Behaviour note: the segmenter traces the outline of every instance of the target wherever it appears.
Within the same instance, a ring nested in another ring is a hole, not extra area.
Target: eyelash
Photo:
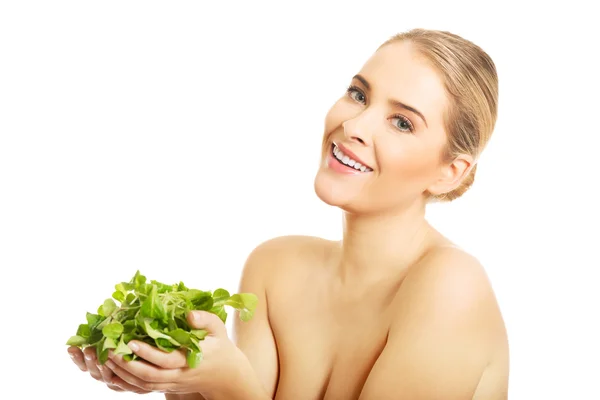
[[[409,126],[409,132],[413,133],[414,131],[414,127],[410,120],[404,116],[400,114],[396,114],[392,116],[392,119],[398,118]],[[354,85],[350,85],[347,89],[347,94],[352,100],[357,101],[352,96],[352,92],[356,91],[366,98],[366,96],[361,89]],[[407,132],[402,130],[397,126],[397,125],[393,125],[402,132]]]

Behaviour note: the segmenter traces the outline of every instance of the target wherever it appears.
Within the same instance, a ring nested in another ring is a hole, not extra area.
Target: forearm
[[[241,382],[232,382],[230,386],[225,390],[212,396],[208,395],[207,396],[206,400],[273,400],[266,392],[263,386],[256,380],[255,384],[241,384]]]
[[[203,395],[199,393],[179,394],[165,394],[166,400],[272,400],[271,396],[268,395],[266,390],[253,370],[249,369],[242,372],[231,377],[226,384],[218,388],[214,388],[212,392],[208,392]]]
[[[165,394],[165,396],[166,400],[206,400],[203,396],[197,393],[191,393],[189,394]]]
[[[223,392],[210,397],[203,397],[200,393],[180,394],[166,394],[165,396],[166,400],[273,400],[266,393],[263,387],[254,388],[246,386],[244,387],[236,387],[236,383],[232,383],[232,387],[227,392]]]
[[[211,391],[203,392],[206,400],[273,400],[250,364],[240,363],[238,365],[240,368],[229,376],[229,378],[218,387],[214,387]]]

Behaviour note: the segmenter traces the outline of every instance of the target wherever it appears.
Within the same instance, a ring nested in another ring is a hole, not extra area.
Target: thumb
[[[222,320],[215,314],[205,311],[197,310],[189,312],[187,318],[190,325],[193,329],[203,329],[207,331],[209,335],[219,337],[226,337],[227,335],[226,327]]]

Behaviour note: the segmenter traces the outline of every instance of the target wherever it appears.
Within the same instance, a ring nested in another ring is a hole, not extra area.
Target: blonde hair
[[[443,31],[420,29],[415,29],[397,34],[384,43],[380,47],[395,42],[407,40],[414,44],[418,52],[436,68],[443,78],[450,105],[444,116],[444,122],[448,140],[442,155],[443,162],[451,162],[460,154],[469,154],[476,160],[469,173],[455,189],[447,193],[436,195],[429,193],[428,201],[451,201],[463,195],[473,184],[476,171],[476,161],[491,137],[497,119],[498,97],[498,79],[495,66],[490,56],[475,44],[457,35]]]

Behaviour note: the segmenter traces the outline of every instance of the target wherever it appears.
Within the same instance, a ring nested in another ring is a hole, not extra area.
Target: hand
[[[120,387],[136,387],[146,391],[183,394],[188,393],[198,393],[202,395],[211,397],[217,394],[221,396],[231,390],[232,382],[248,373],[253,371],[247,358],[228,337],[225,326],[217,315],[203,311],[193,311],[187,315],[188,322],[193,329],[203,329],[208,332],[207,336],[199,343],[204,357],[197,367],[188,369],[185,350],[176,350],[170,353],[165,352],[140,341],[132,341],[128,343],[133,352],[144,360],[127,361],[123,360],[122,356],[109,353],[109,359],[106,364],[116,376],[112,380]]]
[[[129,391],[140,394],[145,394],[150,392],[124,382],[120,382],[120,385],[113,383],[115,378],[113,372],[105,365],[100,365],[97,360],[95,348],[89,347],[82,350],[75,346],[69,346],[68,352],[73,361],[79,368],[83,372],[89,372],[93,378],[105,384],[112,390],[121,392],[124,391]]]

